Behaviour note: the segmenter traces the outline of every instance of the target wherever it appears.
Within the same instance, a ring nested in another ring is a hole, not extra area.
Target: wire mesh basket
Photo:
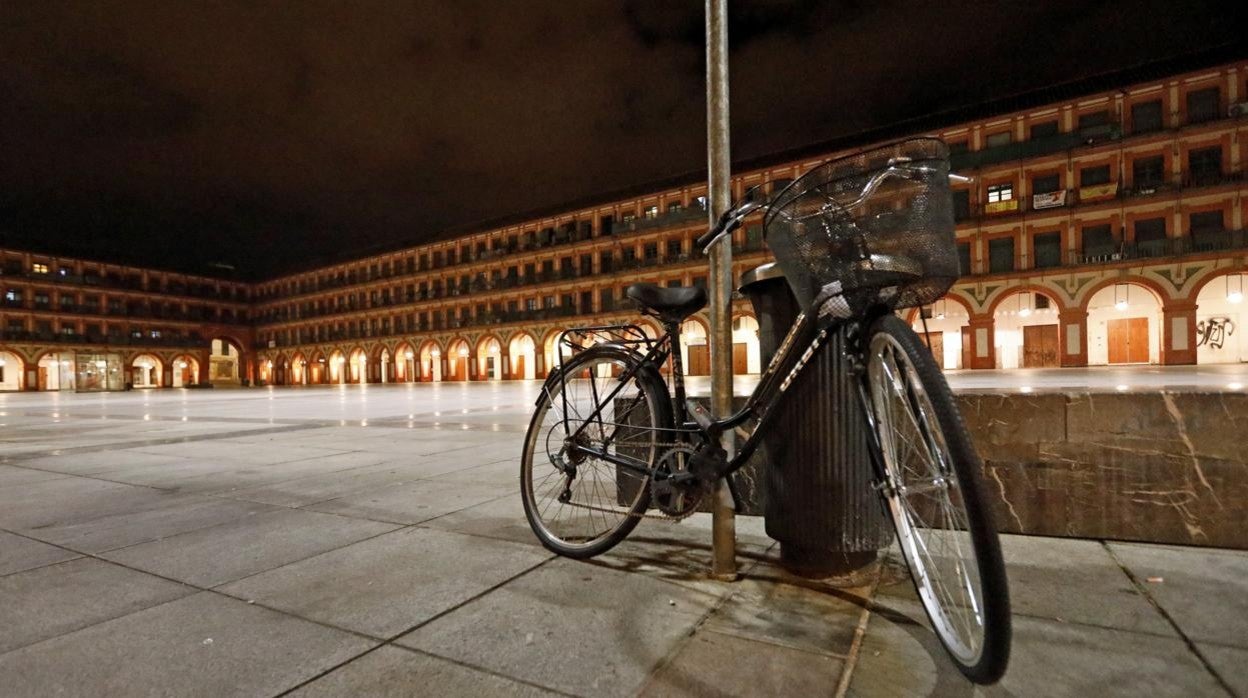
[[[838,283],[851,312],[861,312],[870,307],[882,305],[894,309],[929,304],[943,295],[959,276],[946,144],[937,139],[918,137],[827,162],[794,181],[777,196],[765,220],[765,239],[801,305],[807,308],[824,289]]]

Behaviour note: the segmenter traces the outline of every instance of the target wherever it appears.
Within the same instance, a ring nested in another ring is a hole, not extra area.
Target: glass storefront
[[[120,354],[108,353],[88,353],[76,352],[75,357],[75,389],[80,392],[120,391],[124,389],[124,377],[122,360]]]

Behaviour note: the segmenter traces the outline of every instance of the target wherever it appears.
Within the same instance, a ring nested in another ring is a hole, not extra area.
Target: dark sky
[[[526,2],[138,2],[11,0],[0,2],[0,244],[209,272],[208,262],[232,263],[245,276],[266,277],[364,247],[433,238],[487,221],[675,178],[705,176],[702,2],[533,0]],[[731,0],[733,160],[746,161],[894,123],[1245,39],[1226,2],[1056,2],[959,2]]]

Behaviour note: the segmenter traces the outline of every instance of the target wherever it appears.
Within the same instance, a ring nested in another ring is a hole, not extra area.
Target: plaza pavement
[[[1002,685],[979,690],[959,677],[926,626],[906,576],[890,564],[842,589],[784,574],[759,519],[739,519],[740,581],[707,581],[709,522],[699,516],[680,524],[646,520],[628,541],[592,562],[554,558],[537,544],[524,521],[517,492],[518,446],[537,387],[533,382],[75,394],[0,394],[0,696],[547,695],[1159,696],[1248,695],[1248,552],[1080,540],[1004,537],[1015,612],[1014,660]]]

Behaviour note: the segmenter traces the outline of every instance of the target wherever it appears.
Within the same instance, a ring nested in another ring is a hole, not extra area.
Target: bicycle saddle
[[[624,294],[644,308],[655,312],[664,321],[679,322],[706,306],[707,298],[705,289],[695,286],[666,288],[647,283],[629,285]]]

